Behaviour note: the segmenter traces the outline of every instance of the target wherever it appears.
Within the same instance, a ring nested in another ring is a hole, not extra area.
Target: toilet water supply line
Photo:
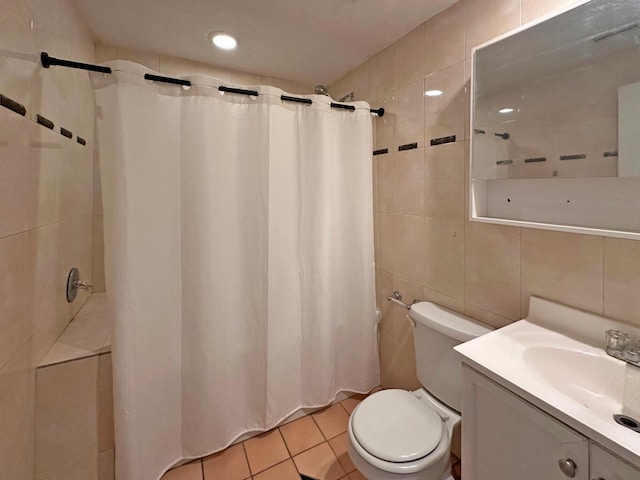
[[[387,301],[391,301],[399,305],[408,310],[410,310],[412,305],[416,303],[420,302],[420,300],[415,299],[407,305],[402,299],[402,296],[400,292],[396,290],[391,295],[387,296]],[[376,310],[377,318],[376,327],[377,341],[378,353],[380,350],[380,337],[381,333],[380,324],[382,320],[382,313],[379,307]],[[407,314],[405,317],[407,321],[408,321],[412,328],[416,328],[416,322]]]
[[[400,292],[396,290],[389,296],[387,296],[387,300],[397,304],[410,311],[412,305],[416,303],[420,302],[420,300],[415,299],[408,304],[407,304],[402,300],[402,296]],[[414,320],[408,315],[406,315],[406,318],[413,328],[415,328],[416,324]]]

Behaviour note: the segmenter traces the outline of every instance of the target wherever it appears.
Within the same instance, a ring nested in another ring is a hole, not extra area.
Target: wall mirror
[[[640,3],[636,0],[590,0],[557,15],[521,29],[476,48],[473,56],[470,194],[472,220],[513,225],[640,239]]]

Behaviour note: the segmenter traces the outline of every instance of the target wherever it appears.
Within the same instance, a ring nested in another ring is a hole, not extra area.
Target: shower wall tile
[[[395,120],[397,116],[395,112],[394,92],[389,92],[370,101],[372,108],[384,108],[385,112],[383,116],[375,119],[374,123],[375,137],[374,139],[375,149],[380,149],[387,148],[391,150],[393,149]]]
[[[466,315],[494,328],[500,328],[513,322],[513,320],[499,315],[471,304],[465,302],[463,313]]]
[[[377,98],[385,94],[392,93],[394,88],[394,47],[393,45],[383,50],[370,59],[370,94],[372,98]]]
[[[367,61],[358,66],[337,82],[332,85],[329,91],[334,99],[337,100],[353,92],[354,94],[354,100],[363,101],[369,101],[370,97],[370,62]]]
[[[398,146],[411,143],[417,143],[419,147],[424,146],[424,105],[423,101],[424,83],[422,78],[400,89],[395,91],[394,100],[395,127],[394,132],[394,151]]]
[[[65,294],[65,278],[70,267],[76,265],[86,278],[91,278],[92,269],[91,224],[91,215],[83,215],[0,239],[0,293],[3,300],[0,304],[0,365],[5,365],[36,333],[43,337],[38,341],[45,342],[44,354],[87,298],[87,292],[82,292],[73,304],[66,303]]]
[[[394,209],[394,189],[395,185],[394,174],[394,155],[391,153],[377,156],[375,161],[377,174],[377,208],[379,212],[392,212]]]
[[[521,0],[463,0],[465,3],[465,42],[466,56],[471,58],[471,49],[476,46],[518,27],[521,23]]]
[[[390,306],[389,327],[386,332],[402,344],[409,344],[413,349],[413,330],[407,318],[408,311],[402,306],[389,301]],[[416,299],[422,299],[423,289],[421,284],[416,282],[412,282],[401,277],[393,276],[393,291],[397,291],[402,292],[403,301],[409,303]]]
[[[497,314],[515,321],[521,318],[520,299],[521,232],[519,228],[471,222],[467,222],[465,233],[465,302]]]
[[[73,0],[59,0],[55,1],[43,0],[27,0],[33,15],[34,24],[32,32],[38,45],[48,47],[41,49],[64,59],[73,55],[81,61],[94,60],[94,45],[91,33],[85,24],[81,13]]]
[[[393,275],[387,272],[385,272],[377,268],[376,271],[376,300],[377,306],[381,313],[383,320],[387,318],[387,315],[391,312],[392,302],[388,301],[387,297],[391,295],[395,288]]]
[[[424,76],[424,58],[426,49],[425,40],[425,24],[423,23],[407,34],[394,44],[394,82],[396,90],[401,88]]]
[[[542,16],[554,11],[560,10],[572,3],[575,3],[575,0],[522,0],[522,23],[525,24]]]
[[[389,335],[383,333],[380,337],[381,383],[382,388],[400,388],[408,390],[414,390],[421,387],[417,377],[415,359],[415,353],[413,347],[413,338],[402,343]]]
[[[603,314],[603,283],[604,273],[603,269],[604,241],[602,237],[533,229],[524,229],[522,233],[522,304],[521,309],[524,316],[528,313],[528,297],[533,295],[556,301],[563,302],[581,309],[599,314]]]
[[[464,142],[457,142],[438,146],[426,148],[425,177],[425,194],[427,198],[425,212],[427,217],[439,217],[462,221],[464,217],[464,192],[465,188],[464,177],[464,167],[466,160]]]
[[[0,93],[24,104],[28,114],[24,118],[5,109],[0,110],[0,295],[0,461],[1,476],[15,480],[33,480],[34,468],[35,394],[35,367],[89,295],[84,291],[72,305],[65,302],[64,291],[66,274],[73,265],[79,267],[88,280],[92,275],[92,240],[93,176],[92,167],[94,107],[93,93],[88,75],[68,69],[42,69],[37,58],[42,50],[54,56],[92,63],[95,58],[94,42],[72,0],[28,0],[0,3]],[[87,139],[87,146],[83,147],[59,134],[60,125]],[[33,121],[39,112],[57,125],[54,132],[39,126]]]
[[[462,300],[454,298],[431,289],[424,286],[422,299],[425,301],[433,302],[455,312],[464,313],[465,304]]]
[[[393,214],[380,212],[376,216],[377,220],[378,244],[378,248],[376,248],[376,265],[385,272],[394,273],[395,251],[396,247],[394,237],[395,239]]]
[[[604,314],[640,326],[640,276],[640,245],[640,241],[609,238],[604,238]]]
[[[10,2],[0,2],[0,72],[0,92],[5,95],[25,105],[29,110],[31,97],[31,79],[39,68],[37,64],[29,55],[36,52],[35,39],[31,29],[31,22],[33,18],[33,13],[28,1]]]
[[[465,59],[465,42],[464,17],[465,1],[459,1],[450,8],[428,20],[425,25],[425,34],[424,71],[426,75],[439,71],[445,68],[458,63]]]
[[[115,449],[111,449],[99,453],[98,458],[98,480],[115,480]]]
[[[421,282],[423,275],[423,248],[424,218],[421,216],[397,215],[393,215],[392,218],[393,245],[390,252],[392,256],[391,261],[393,273],[399,276],[415,282]]]
[[[0,370],[0,430],[2,434],[0,438],[0,470],[6,479],[32,480],[34,464],[35,390],[34,366],[31,361],[32,345],[23,345],[21,350],[7,363]]]
[[[97,479],[98,429],[96,413],[99,409],[97,383],[99,367],[99,356],[38,369],[36,383],[36,405],[35,478],[39,480],[63,478],[63,474],[72,474],[70,478]]]
[[[113,393],[112,389],[98,390],[98,451],[100,452],[114,448],[114,427],[113,404]],[[100,359],[106,355],[100,355]]]
[[[433,218],[425,218],[424,247],[424,285],[430,289],[458,300],[464,300],[465,246],[464,237],[465,231],[464,222],[452,220]]]
[[[425,134],[425,141],[428,146],[431,139],[451,136],[455,136],[457,141],[463,140],[465,136],[465,115],[469,98],[469,93],[465,84],[464,61],[429,75],[424,79],[424,91],[439,90],[443,92],[440,96],[424,96]]]
[[[425,191],[425,162],[424,158],[425,152],[424,148],[410,150],[401,152],[396,152],[393,157],[393,172],[392,176],[393,186],[393,209],[394,213],[409,215],[423,215],[425,207],[424,197]]]

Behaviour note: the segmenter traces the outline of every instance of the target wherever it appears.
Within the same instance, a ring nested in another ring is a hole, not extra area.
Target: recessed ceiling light
[[[504,114],[512,113],[515,110],[512,108],[506,107],[508,108],[503,108],[498,111],[499,113]]]
[[[441,96],[443,93],[443,91],[435,89],[433,90],[429,90],[425,92],[425,95],[430,97],[434,97]]]
[[[212,43],[217,47],[224,50],[232,50],[236,48],[237,44],[236,39],[232,36],[226,33],[222,32],[212,32],[209,36]]]

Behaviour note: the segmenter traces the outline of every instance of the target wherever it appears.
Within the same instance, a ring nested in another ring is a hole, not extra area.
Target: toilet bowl
[[[471,319],[429,302],[421,302],[412,305],[409,315],[415,322],[414,341],[416,356],[416,369],[420,382],[425,388],[412,392],[396,389],[382,390],[366,398],[353,410],[348,423],[349,455],[356,468],[369,480],[452,480],[450,461],[451,442],[454,428],[460,423],[461,383],[461,363],[453,350],[454,346],[491,331],[489,327],[480,324]]]
[[[450,474],[450,449],[453,430],[461,420],[457,413],[438,402],[423,388],[414,392],[399,390],[383,390],[372,395],[358,405],[353,411],[348,423],[349,447],[349,455],[357,469],[369,480],[453,480]]]

